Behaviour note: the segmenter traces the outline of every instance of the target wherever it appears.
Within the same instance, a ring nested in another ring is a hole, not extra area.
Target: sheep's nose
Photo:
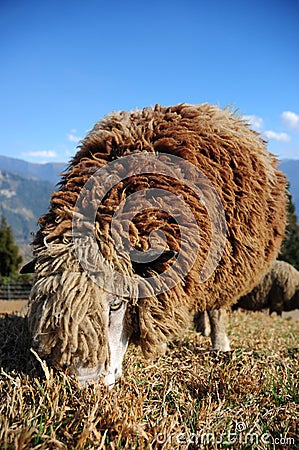
[[[104,381],[105,386],[109,389],[108,390],[114,389],[113,388],[115,384],[116,378],[115,379],[115,374],[111,373],[109,373],[105,376]]]

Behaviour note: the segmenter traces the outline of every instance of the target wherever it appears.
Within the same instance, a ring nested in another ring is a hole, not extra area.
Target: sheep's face
[[[103,379],[105,384],[109,389],[113,388],[116,381],[122,374],[122,362],[129,343],[132,332],[128,322],[127,313],[127,302],[111,294],[106,294],[104,312],[107,329],[107,341],[106,361],[101,366],[91,367],[86,367],[80,366],[80,363],[75,366],[74,370],[80,383],[84,386],[90,381],[99,379]]]

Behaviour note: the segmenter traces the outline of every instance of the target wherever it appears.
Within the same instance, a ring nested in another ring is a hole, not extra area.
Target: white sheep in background
[[[267,274],[262,279],[258,285],[249,293],[239,299],[235,307],[255,311],[269,308],[270,315],[274,311],[279,315],[281,315],[283,311],[290,311],[295,309],[299,309],[299,271],[295,269],[292,265],[284,261],[275,261]]]

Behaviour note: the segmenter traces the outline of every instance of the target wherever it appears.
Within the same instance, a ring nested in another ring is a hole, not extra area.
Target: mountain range
[[[23,178],[29,179],[44,180],[48,181],[54,184],[58,182],[59,176],[65,169],[67,165],[66,163],[61,163],[57,162],[40,164],[42,163],[31,163],[20,159],[12,158],[0,155],[0,170],[9,172],[14,174],[19,175]]]
[[[48,210],[50,196],[51,192],[55,191],[55,184],[60,180],[60,175],[66,169],[67,163],[51,163],[41,164],[31,163],[18,159],[0,156],[0,217],[4,216],[11,227],[14,235],[15,241],[20,248],[25,260],[31,251],[29,244],[32,239],[32,235],[37,229],[37,219]],[[297,214],[297,218],[299,214],[299,160],[283,160],[280,164],[280,168],[286,175],[290,184],[290,191]]]

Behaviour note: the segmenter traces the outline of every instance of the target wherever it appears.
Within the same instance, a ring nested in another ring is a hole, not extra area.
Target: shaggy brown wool
[[[71,236],[74,207],[83,186],[98,169],[123,156],[138,153],[163,154],[165,162],[170,164],[168,154],[186,159],[206,175],[216,190],[223,205],[226,221],[226,244],[220,263],[212,274],[204,283],[200,282],[199,275],[209,252],[211,241],[211,220],[217,222],[217,217],[209,217],[206,207],[186,183],[156,173],[136,175],[123,180],[106,195],[99,207],[94,228],[98,246],[105,259],[100,276],[105,276],[105,263],[136,278],[129,258],[121,255],[122,239],[129,229],[129,237],[134,248],[146,251],[149,247],[148,235],[155,230],[162,230],[167,238],[167,247],[182,254],[182,271],[188,262],[190,248],[180,249],[181,231],[194,232],[187,216],[181,211],[181,229],[168,215],[169,198],[160,197],[157,211],[149,202],[149,208],[139,212],[138,205],[131,202],[131,210],[136,213],[129,228],[119,227],[119,242],[115,243],[110,235],[110,225],[114,214],[121,202],[135,192],[155,187],[168,191],[183,199],[195,216],[200,240],[200,251],[192,268],[184,280],[168,291],[157,296],[149,292],[143,299],[131,291],[128,300],[134,341],[142,346],[145,355],[154,354],[165,342],[182,332],[191,319],[190,311],[212,309],[232,305],[255,286],[278,254],[285,230],[286,183],[284,176],[277,168],[277,160],[266,150],[265,141],[240,118],[227,109],[223,110],[207,104],[197,105],[180,104],[176,106],[148,108],[130,112],[113,113],[97,123],[81,144],[62,179],[58,191],[52,195],[49,212],[39,219],[40,230],[34,241],[34,253],[37,259],[36,282],[31,295],[30,325],[41,353],[51,355],[57,365],[69,364],[77,358],[91,366],[105,359],[107,339],[103,314],[103,292],[83,271],[76,259]],[[85,206],[95,200],[96,192],[91,192]],[[170,267],[170,262],[164,262],[160,268],[161,272]],[[127,173],[120,160],[118,174]]]
[[[236,306],[239,307],[250,310],[260,310],[269,308],[270,313],[275,312],[281,315],[282,311],[290,311],[299,308],[299,271],[295,269],[292,265],[284,261],[275,261],[266,275],[262,279],[258,285],[248,294],[240,298]]]

